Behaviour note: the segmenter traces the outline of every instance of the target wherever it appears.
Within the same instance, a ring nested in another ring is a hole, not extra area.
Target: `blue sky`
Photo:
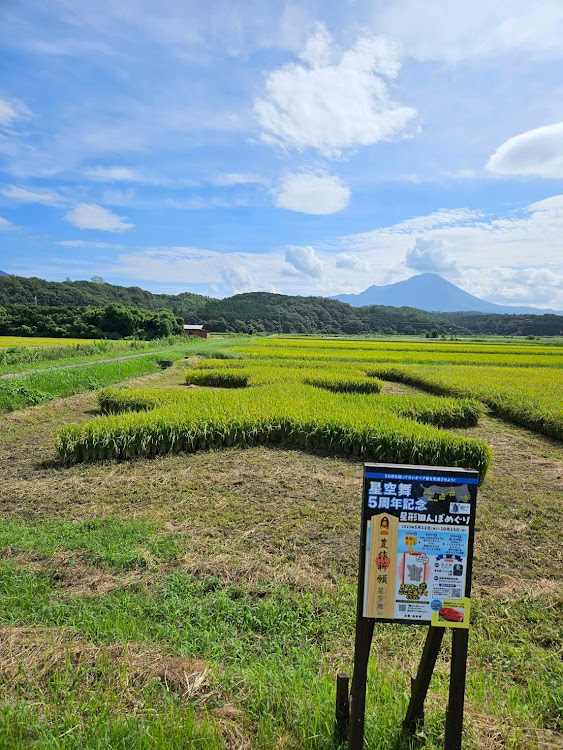
[[[558,0],[458,1],[391,0],[196,2],[189,0],[10,0],[1,4],[0,149],[0,270],[55,280],[103,277],[107,281],[167,292],[194,291],[219,296],[257,290],[323,295],[360,291],[369,285],[394,282],[424,271],[437,272],[469,291],[496,302],[563,308],[563,4]]]

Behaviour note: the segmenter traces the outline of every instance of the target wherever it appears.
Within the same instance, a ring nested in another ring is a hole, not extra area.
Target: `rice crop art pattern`
[[[188,369],[185,376],[185,386],[167,390],[107,389],[100,394],[100,408],[104,416],[79,425],[70,425],[61,430],[58,439],[58,454],[65,463],[106,459],[124,459],[162,455],[172,452],[266,444],[366,459],[404,463],[453,465],[477,469],[483,478],[490,460],[490,450],[484,442],[445,432],[442,428],[476,425],[484,407],[474,399],[427,396],[406,397],[381,394],[382,381],[369,374],[363,361],[326,360],[321,367],[314,357],[278,357],[276,349],[258,357],[250,345],[238,348],[239,359],[201,359]]]

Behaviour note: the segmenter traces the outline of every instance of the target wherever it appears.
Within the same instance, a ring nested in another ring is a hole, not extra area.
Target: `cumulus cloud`
[[[13,185],[0,189],[2,195],[10,199],[22,202],[35,203],[51,206],[57,206],[65,204],[67,202],[62,195],[54,191],[50,191],[31,189]]]
[[[258,289],[259,285],[254,276],[244,266],[236,264],[228,264],[228,266],[223,268],[221,272],[221,277],[226,291],[231,294],[237,294],[254,291]]]
[[[496,174],[508,176],[524,176],[557,179],[563,178],[563,121],[555,124],[537,128],[511,138],[501,145],[490,158],[486,166],[489,171]]]
[[[347,253],[341,253],[336,256],[335,262],[335,266],[339,268],[355,270],[365,272],[369,271],[369,264],[365,261],[354,255]]]
[[[22,119],[26,119],[32,116],[31,110],[21,101],[17,99],[5,100],[7,99],[0,99],[0,126],[9,127],[17,120]]]
[[[95,204],[80,203],[65,214],[65,220],[77,227],[81,229],[89,229],[113,232],[122,232],[133,228],[135,225],[131,223],[126,223],[126,217],[121,217],[115,214],[111,211]]]
[[[407,251],[405,259],[406,265],[412,269],[424,272],[433,272],[437,273],[456,272],[460,270],[458,263],[447,255],[445,242],[440,240],[418,237],[415,242],[414,246]]]
[[[263,140],[303,150],[307,148],[317,149],[326,156],[340,156],[343,150],[394,139],[405,134],[405,128],[417,116],[414,109],[395,102],[390,95],[387,81],[395,78],[399,72],[398,48],[386,38],[368,36],[359,38],[351,49],[343,51],[338,48],[324,26],[319,26],[315,34],[310,37],[300,57],[301,61],[288,64],[270,72],[267,77],[264,97],[255,102],[254,113],[261,127]]]
[[[489,269],[467,269],[463,274],[463,287],[468,291],[490,301],[504,304],[541,306],[559,310],[563,309],[563,274],[548,268],[532,267],[512,268],[504,266],[496,266]]]
[[[315,215],[328,215],[342,210],[348,205],[351,195],[350,189],[336,176],[325,174],[318,174],[306,172],[288,175],[282,180],[278,189],[273,192],[274,204],[278,207],[298,212]]]
[[[284,260],[293,267],[298,272],[313,278],[320,278],[323,274],[326,266],[316,254],[312,246],[287,246]]]

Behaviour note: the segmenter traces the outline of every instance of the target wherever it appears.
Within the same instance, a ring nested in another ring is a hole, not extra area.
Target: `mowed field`
[[[563,485],[561,348],[539,346],[278,338],[203,343],[188,362],[103,390],[43,404],[0,416],[0,556],[0,747],[18,748],[337,748],[333,735],[335,672],[352,668],[362,460],[375,460],[467,466],[480,471],[464,748],[561,748],[563,698],[560,519]],[[409,674],[417,670],[425,629],[381,624],[375,630],[368,689],[366,748],[408,748],[399,731],[408,700]],[[428,696],[424,739],[426,748],[441,748],[447,695],[447,651],[444,647]]]

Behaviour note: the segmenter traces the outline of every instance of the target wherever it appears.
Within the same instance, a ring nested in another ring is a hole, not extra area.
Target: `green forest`
[[[468,313],[432,313],[409,307],[372,306],[354,307],[340,301],[323,297],[303,297],[261,292],[239,294],[221,300],[190,293],[174,295],[154,294],[136,287],[121,287],[100,281],[78,281],[50,282],[35,278],[1,276],[0,281],[0,335],[106,338],[133,338],[152,339],[181,332],[183,323],[202,324],[211,332],[266,333],[384,334],[444,336],[459,335],[554,336],[563,335],[563,317],[554,314],[526,315]]]

